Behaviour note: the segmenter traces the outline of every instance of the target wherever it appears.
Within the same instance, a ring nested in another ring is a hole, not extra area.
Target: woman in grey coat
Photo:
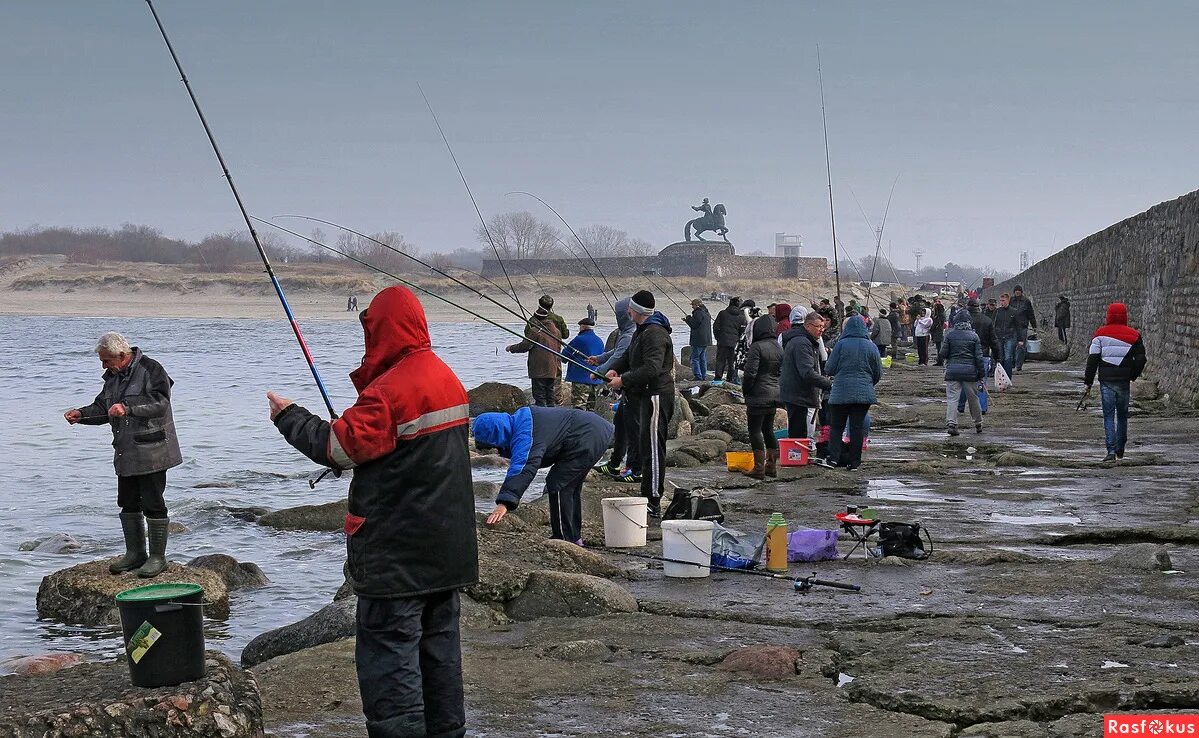
[[[169,520],[164,497],[167,470],[183,463],[173,420],[170,396],[173,382],[160,364],[133,347],[119,333],[106,333],[95,349],[105,370],[103,388],[90,405],[68,411],[63,415],[69,424],[109,425],[112,432],[120,517],[126,550],[124,557],[109,567],[113,575],[137,569],[139,577],[155,577],[167,567],[165,555]],[[147,554],[147,522],[149,527],[149,549]]]

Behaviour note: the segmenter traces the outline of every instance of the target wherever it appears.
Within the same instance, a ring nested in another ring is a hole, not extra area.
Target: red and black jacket
[[[1139,332],[1127,325],[1128,317],[1126,305],[1112,302],[1107,311],[1107,323],[1097,330],[1090,345],[1084,380],[1087,385],[1092,385],[1097,372],[1099,382],[1119,382],[1136,380],[1141,374],[1147,361],[1143,340]]]
[[[339,469],[355,469],[349,490],[349,511],[345,526],[350,574],[357,595],[384,598],[412,596],[465,587],[477,582],[478,572],[474,503],[468,447],[468,398],[460,381],[432,350],[422,306],[409,290],[395,285],[380,292],[360,317],[365,337],[366,352],[361,367],[349,375],[359,393],[358,401],[332,424],[293,404],[278,414],[274,423],[290,444],[317,463]]]

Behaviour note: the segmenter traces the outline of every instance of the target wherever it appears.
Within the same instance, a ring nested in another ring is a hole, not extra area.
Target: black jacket
[[[786,403],[808,408],[821,407],[821,392],[831,390],[832,384],[830,379],[821,373],[818,344],[817,340],[801,327],[789,331],[783,335],[784,353],[780,377],[780,401]]]
[[[1001,343],[1007,339],[1016,335],[1016,317],[1015,313],[1010,306],[1008,307],[998,307],[993,318],[993,327],[996,340]]]
[[[1071,325],[1071,312],[1069,300],[1059,300],[1054,307],[1054,327],[1069,328]]]
[[[945,332],[945,324],[948,318],[943,304],[934,304],[931,316],[933,323],[929,333],[933,341],[939,344]]]
[[[982,347],[979,337],[971,328],[969,322],[962,321],[954,324],[953,328],[946,333],[939,349],[939,355],[945,359],[945,381],[978,381],[984,378]]]
[[[719,312],[714,321],[713,326],[714,338],[718,346],[731,348],[736,346],[747,323],[746,319],[740,308],[729,306]]]
[[[669,322],[662,313],[656,312],[637,328],[627,352],[613,362],[610,368],[620,375],[624,391],[638,397],[674,392],[673,368],[675,360]]]
[[[690,316],[685,316],[684,321],[690,328],[689,345],[694,348],[706,348],[713,344],[713,322],[709,312],[705,306],[701,306],[694,309]]]
[[[782,360],[782,350],[777,341],[770,321],[759,320],[754,323],[753,341],[748,349],[743,375],[742,387],[747,408],[754,410],[769,410],[777,407],[779,400],[779,383]]]
[[[996,338],[993,322],[976,307],[969,309],[972,327],[980,340],[984,356],[988,355],[997,360],[1002,357],[1002,350]]]
[[[131,363],[121,373],[105,370],[103,388],[91,405],[81,408],[81,424],[92,425],[109,424],[113,435],[114,465],[117,476],[136,476],[163,471],[183,463],[172,414],[171,397],[173,382],[161,365],[134,347]],[[109,417],[107,413],[117,403],[126,405],[127,413],[124,417]]]
[[[1009,302],[1009,306],[1013,313],[1013,321],[1017,329],[1026,329],[1030,326],[1035,328],[1036,324],[1035,316],[1033,306],[1031,300],[1026,296],[1020,296],[1018,297],[1012,297]]]

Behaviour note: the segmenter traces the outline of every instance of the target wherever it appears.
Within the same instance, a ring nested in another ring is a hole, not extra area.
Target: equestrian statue
[[[691,206],[694,211],[703,213],[703,215],[687,222],[685,226],[685,240],[690,242],[693,228],[698,240],[704,241],[700,234],[706,231],[712,231],[728,242],[727,234],[729,229],[725,226],[725,218],[727,211],[724,204],[717,204],[714,209],[709,203],[709,198],[704,198],[700,206]]]

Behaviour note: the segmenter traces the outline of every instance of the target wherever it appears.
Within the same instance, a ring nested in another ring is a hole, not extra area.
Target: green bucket
[[[120,614],[124,642],[133,685],[140,687],[171,686],[203,678],[205,672],[205,646],[203,630],[203,587],[188,583],[162,583],[137,587],[120,592],[115,597]]]

